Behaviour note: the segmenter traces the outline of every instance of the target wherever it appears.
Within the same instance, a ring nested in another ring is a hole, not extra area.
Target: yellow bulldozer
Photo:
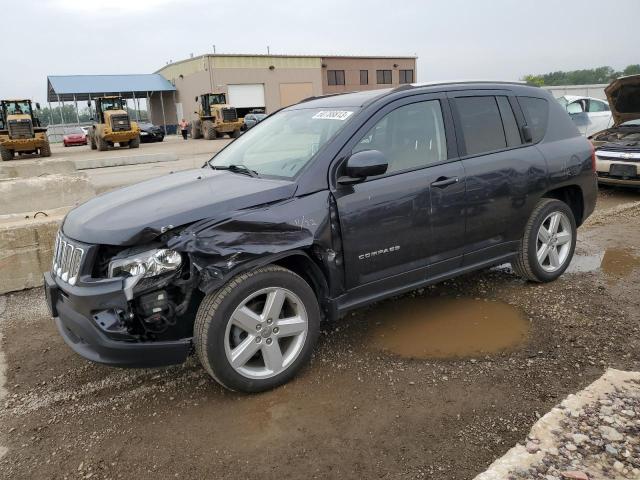
[[[37,154],[42,157],[47,157],[51,155],[50,145],[46,134],[47,128],[41,126],[39,118],[34,115],[31,99],[17,99],[15,100],[0,100],[0,156],[3,161],[13,159],[16,154]],[[35,103],[36,110],[40,110],[40,105]]]
[[[88,135],[91,149],[103,151],[113,146],[117,143],[121,147],[138,148],[140,144],[140,130],[136,122],[132,121],[126,109],[123,98],[116,96],[95,97],[95,115],[92,126],[89,129]],[[89,108],[91,108],[90,102],[88,102]]]
[[[200,110],[193,113],[198,117],[191,124],[191,134],[192,138],[204,138],[210,141],[227,133],[232,139],[240,136],[243,123],[242,119],[239,119],[236,109],[227,104],[225,93],[207,93],[195,98]]]

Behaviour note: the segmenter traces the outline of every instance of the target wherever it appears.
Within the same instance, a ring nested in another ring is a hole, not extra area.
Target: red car
[[[86,134],[84,130],[79,127],[74,127],[65,129],[63,139],[63,143],[65,147],[76,145],[87,145],[88,143]]]

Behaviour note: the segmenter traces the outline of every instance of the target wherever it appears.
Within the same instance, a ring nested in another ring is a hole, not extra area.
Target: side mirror
[[[93,122],[94,120],[94,119],[92,116],[89,120]]]
[[[530,126],[524,124],[521,128],[523,138],[526,143],[529,143],[533,141],[533,134]]]
[[[41,108],[39,103],[37,101],[35,105],[37,110],[40,110]]]
[[[198,96],[195,97],[195,102],[198,102]]]
[[[338,178],[338,183],[343,184],[351,184],[361,182],[367,177],[381,175],[387,171],[388,165],[388,161],[382,152],[375,150],[365,150],[355,153],[348,158],[346,164],[346,176]]]

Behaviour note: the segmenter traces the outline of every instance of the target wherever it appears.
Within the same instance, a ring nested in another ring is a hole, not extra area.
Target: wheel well
[[[283,258],[279,258],[271,263],[289,269],[301,277],[311,286],[320,302],[328,296],[328,286],[326,278],[317,264],[307,255],[298,253]]]
[[[583,220],[584,204],[583,194],[581,188],[576,185],[571,185],[549,191],[543,195],[543,197],[550,198],[554,198],[564,202],[570,207],[576,221],[576,225],[580,226]]]

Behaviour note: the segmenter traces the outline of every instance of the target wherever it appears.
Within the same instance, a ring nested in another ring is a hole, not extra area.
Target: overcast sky
[[[274,54],[418,55],[417,80],[458,79],[520,79],[524,74],[595,67],[605,65],[620,68],[640,61],[636,32],[640,11],[640,0],[616,0],[606,9],[606,0],[422,0],[360,1],[338,0],[235,0],[19,0],[3,6],[2,47],[0,51],[0,98],[30,97],[40,101],[46,100],[46,75],[151,73],[169,62],[212,51],[214,43],[218,53],[265,53],[268,44]]]

